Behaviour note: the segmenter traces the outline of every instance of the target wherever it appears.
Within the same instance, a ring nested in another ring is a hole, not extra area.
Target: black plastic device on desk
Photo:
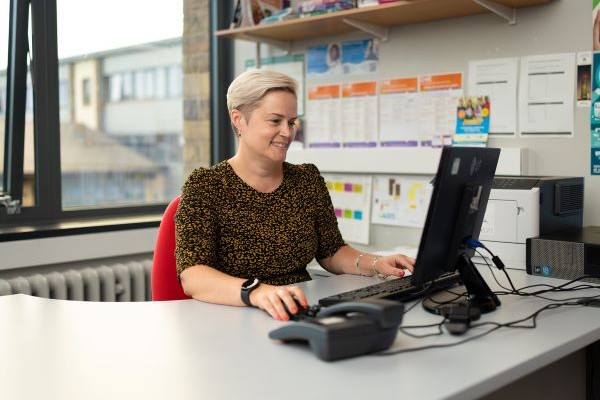
[[[270,332],[269,338],[286,342],[296,342],[307,343],[315,354],[322,360],[330,361],[362,355],[387,349],[394,341],[403,316],[404,305],[398,302],[380,299],[372,299],[359,302],[350,302],[342,303],[320,310],[317,316],[313,318],[304,317],[297,322],[292,322]]]
[[[411,275],[396,279],[392,279],[356,289],[324,297],[319,300],[319,305],[324,307],[329,306],[343,302],[354,301],[359,301],[363,299],[379,298],[384,299],[406,302],[423,296],[434,291],[451,287],[462,282],[458,272],[449,272],[440,276],[431,286],[425,285],[415,286],[412,282]]]
[[[571,280],[586,275],[591,277],[582,280],[595,283],[600,283],[600,226],[589,226],[578,229],[568,229],[533,238],[528,238],[526,242],[526,270],[527,274]]]
[[[431,288],[417,292],[412,292],[411,296],[419,295],[428,297],[422,304],[427,311],[438,314],[442,314],[442,307],[452,304],[469,308],[476,307],[483,313],[495,310],[500,304],[500,300],[490,289],[471,260],[475,251],[468,247],[469,240],[478,240],[500,153],[500,149],[467,147],[443,147],[442,152],[434,182],[434,186],[412,276],[410,278],[412,284],[417,288]],[[442,291],[432,295],[436,288],[436,281],[442,281],[457,270],[460,278],[465,287],[453,290],[449,293]],[[384,297],[389,298],[403,298],[388,292]],[[359,296],[362,288],[351,292],[350,296]],[[387,286],[387,281],[376,285],[377,288]]]

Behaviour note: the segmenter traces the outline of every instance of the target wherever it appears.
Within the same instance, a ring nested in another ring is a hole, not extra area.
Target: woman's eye
[[[279,119],[273,119],[268,121],[273,125],[279,125],[280,121]]]

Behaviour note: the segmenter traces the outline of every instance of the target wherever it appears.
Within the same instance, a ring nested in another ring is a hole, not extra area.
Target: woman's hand
[[[415,262],[414,258],[401,254],[394,254],[387,256],[377,256],[372,260],[371,268],[375,274],[379,274],[385,276],[392,276],[403,277],[405,274],[405,270],[413,271]]]
[[[275,319],[285,321],[290,320],[285,307],[293,314],[298,313],[298,303],[305,308],[309,307],[305,294],[298,286],[274,286],[263,283],[250,294],[250,301],[252,305],[265,311]]]

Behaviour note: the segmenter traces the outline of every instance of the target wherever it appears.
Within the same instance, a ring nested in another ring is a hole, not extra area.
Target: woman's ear
[[[238,133],[241,132],[242,124],[245,124],[245,119],[243,114],[240,110],[236,109],[232,109],[230,112],[230,118],[232,125],[234,125]]]

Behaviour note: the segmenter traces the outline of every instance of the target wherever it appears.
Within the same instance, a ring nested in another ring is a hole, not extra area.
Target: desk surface
[[[463,399],[476,398],[491,392],[600,339],[600,308],[572,307],[548,311],[540,316],[537,329],[501,329],[485,337],[454,347],[405,353],[389,357],[367,356],[327,363],[317,359],[307,347],[281,344],[268,339],[269,331],[284,324],[255,309],[207,304],[193,300],[166,302],[129,303],[103,303],[50,300],[21,295],[0,297],[0,398],[5,399],[259,399],[265,398],[298,399],[438,399],[442,398]],[[351,276],[335,276],[302,283],[312,304],[320,297],[371,283],[373,278]],[[495,312],[484,316],[483,320],[507,322],[529,315],[548,302],[539,299],[502,296],[503,305]],[[392,350],[459,340],[447,334],[427,339],[415,339],[399,332]],[[404,317],[407,325],[437,322],[440,317],[428,314],[417,306]],[[516,286],[545,282],[556,285],[561,281],[527,276],[521,271],[510,271]],[[494,279],[482,271],[492,287]],[[472,328],[466,336],[477,334],[478,330]]]

